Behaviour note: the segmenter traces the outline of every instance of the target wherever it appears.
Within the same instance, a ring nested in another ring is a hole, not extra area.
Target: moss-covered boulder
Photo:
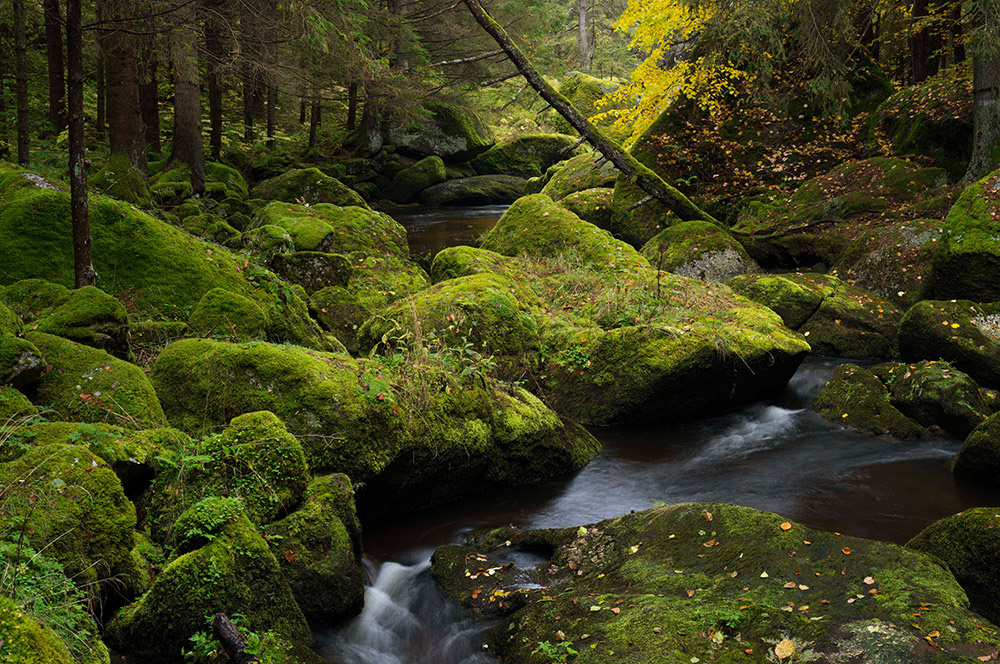
[[[611,225],[611,212],[613,197],[613,189],[603,188],[593,188],[569,194],[560,200],[559,204],[582,219],[602,229],[609,229]]]
[[[306,168],[288,172],[260,183],[251,190],[251,197],[273,201],[308,204],[326,203],[342,207],[351,206],[367,208],[367,204],[360,195],[336,179],[326,175],[317,168]]]
[[[570,150],[578,141],[572,136],[560,134],[537,134],[517,137],[497,144],[471,161],[478,174],[483,175],[497,174],[514,175],[524,178],[538,177],[554,164],[575,154]]]
[[[875,435],[883,435],[905,440],[916,440],[927,435],[926,430],[918,423],[904,414],[891,402],[889,390],[878,376],[871,370],[850,364],[839,367],[830,381],[822,387],[811,407],[829,421],[856,430]]]
[[[264,340],[265,336],[264,330],[266,322],[265,314],[258,304],[249,298],[218,288],[206,292],[197,305],[188,320],[188,329],[191,334],[197,336],[210,336],[237,341]]]
[[[12,387],[4,386],[0,386],[0,424],[5,423],[15,422],[25,418],[30,418],[37,414],[37,409],[26,396]]]
[[[448,178],[444,163],[439,156],[431,156],[423,159],[411,166],[403,169],[396,173],[389,188],[385,192],[385,197],[394,202],[404,204],[412,203],[417,199],[422,191],[446,181]]]
[[[298,604],[313,630],[327,627],[360,612],[364,600],[365,576],[360,563],[361,544],[359,523],[354,504],[354,493],[349,478],[343,474],[316,478],[309,484],[301,507],[289,516],[266,527],[263,533],[280,565]]]
[[[123,608],[107,626],[105,638],[112,647],[147,662],[169,664],[181,660],[181,650],[190,648],[189,637],[205,629],[205,616],[221,612],[227,615],[242,614],[244,627],[256,632],[272,631],[293,643],[308,644],[311,640],[309,629],[274,556],[265,541],[243,513],[238,500],[207,499],[206,504],[192,508],[196,513],[185,520],[189,528],[211,536],[211,541],[172,560],[157,577],[151,589],[137,601]]]
[[[621,85],[618,79],[610,78],[601,79],[575,70],[566,75],[559,83],[559,92],[571,102],[574,107],[607,135],[621,142],[627,138],[627,133],[615,127],[615,117],[599,117],[603,112],[628,108],[629,103],[616,99],[599,106],[598,102],[607,95],[616,91]],[[573,133],[571,126],[563,117],[554,114],[553,124],[559,132]]]
[[[972,609],[991,621],[1000,621],[1000,556],[1000,517],[996,508],[984,507],[970,509],[933,523],[907,543],[908,547],[933,556],[945,562],[967,595]]]
[[[103,194],[139,206],[151,206],[152,201],[146,175],[133,166],[128,155],[121,153],[116,153],[111,155],[105,164],[95,173],[89,177],[88,185],[93,192]]]
[[[722,228],[713,223],[701,221],[691,221],[671,225],[643,246],[641,252],[654,267],[687,277],[707,281],[724,282],[738,275],[760,272],[760,268],[736,239]]]
[[[208,213],[194,215],[188,216],[179,222],[179,227],[194,236],[218,244],[229,244],[237,241],[240,236],[240,232],[219,215]]]
[[[966,300],[943,301],[927,300],[915,305],[908,310],[900,322],[898,335],[902,360],[913,362],[928,360],[946,360],[979,382],[988,386],[1000,386],[1000,303],[979,304]]]
[[[280,227],[292,235],[296,250],[344,254],[356,251],[362,251],[373,255],[396,254],[404,257],[408,255],[408,245],[405,229],[388,215],[357,207],[339,207],[332,205],[322,205],[306,206],[288,203],[276,202],[267,206],[258,217],[258,223]]]
[[[47,371],[34,388],[33,401],[53,410],[62,418],[71,421],[94,423],[111,422],[133,428],[147,428],[167,425],[155,392],[147,377],[139,367],[113,357],[103,351],[47,334],[35,332],[28,334],[27,339],[43,353],[48,362]]]
[[[718,503],[694,503],[659,507],[579,528],[521,531],[509,528],[474,535],[471,548],[439,547],[432,559],[432,573],[448,595],[481,615],[503,616],[485,635],[492,651],[507,661],[540,663],[563,657],[579,663],[617,661],[639,662],[686,661],[762,662],[849,661],[860,656],[888,662],[934,662],[988,656],[998,647],[993,628],[970,610],[965,592],[937,559],[905,547],[815,530],[766,512]],[[524,548],[543,553],[548,560],[531,569],[507,563],[510,552]]]
[[[302,286],[306,292],[310,294],[331,286],[345,286],[349,283],[353,270],[350,259],[345,255],[316,252],[297,252],[275,255],[270,262],[271,268],[285,280]]]
[[[487,124],[471,110],[462,105],[434,101],[425,104],[427,116],[409,124],[393,127],[390,131],[389,139],[399,152],[418,158],[436,156],[450,162],[465,162],[486,150],[494,143],[493,135]]]
[[[23,312],[27,330],[47,333],[103,350],[121,359],[131,359],[128,316],[124,306],[116,299],[98,288],[91,286],[76,290],[70,290],[56,284],[33,279],[22,282],[17,282],[0,292],[0,298],[16,309]]]
[[[295,248],[295,244],[291,234],[283,227],[273,224],[265,224],[245,231],[240,237],[240,243],[249,252],[265,256],[293,252]]]
[[[996,171],[968,187],[953,206],[944,223],[944,231],[933,263],[934,294],[938,299],[968,299],[980,302],[1000,301],[1000,244],[996,238],[1000,224],[1000,171]]]
[[[71,656],[64,641],[51,629],[40,624],[7,597],[0,597],[0,661],[12,664],[79,664]]]
[[[531,395],[517,387],[508,393],[480,374],[476,364],[448,363],[448,358],[413,358],[397,367],[378,358],[366,360],[268,344],[238,345],[192,339],[171,344],[155,362],[152,377],[175,426],[201,432],[241,414],[265,409],[275,413],[302,442],[312,472],[344,472],[356,482],[365,482],[365,497],[373,511],[419,507],[497,485],[536,481],[582,467],[598,451],[594,438],[578,427],[567,425]]]
[[[576,192],[597,188],[604,188],[613,189],[618,173],[617,169],[610,162],[604,161],[602,165],[598,166],[602,159],[599,153],[589,152],[573,157],[557,166],[548,181],[540,191],[554,200],[558,201]]]
[[[153,539],[161,543],[170,541],[175,521],[181,513],[205,497],[233,497],[241,500],[248,518],[257,526],[270,523],[289,511],[300,499],[308,481],[306,463],[300,442],[287,431],[282,422],[271,412],[256,412],[235,417],[223,432],[200,441],[190,452],[201,460],[199,464],[166,469],[158,476],[145,497],[146,517]]]
[[[444,249],[436,254],[431,266],[431,276],[434,283],[465,276],[486,273],[494,273],[500,275],[507,275],[516,274],[518,260],[491,251],[465,246],[458,246]]]
[[[1000,485],[1000,415],[992,415],[969,434],[954,460],[953,473],[958,477],[990,485]]]
[[[377,311],[370,301],[362,294],[342,286],[330,286],[313,293],[309,303],[312,314],[320,324],[340,341],[349,353],[354,354],[358,352],[358,333],[364,323],[370,319]]]
[[[41,351],[34,344],[27,340],[10,333],[0,333],[0,385],[8,385],[18,389],[24,389],[33,384],[42,376],[46,368],[46,363]]]
[[[117,579],[129,588],[135,571],[132,553],[136,516],[134,507],[124,494],[118,477],[104,462],[85,447],[69,444],[53,444],[33,447],[17,459],[0,464],[0,483],[11,489],[5,496],[7,507],[0,517],[0,528],[23,538],[34,548],[62,565],[67,575],[80,585]]]
[[[424,190],[420,196],[420,204],[430,207],[494,205],[511,203],[525,193],[526,180],[522,177],[510,175],[480,175],[447,181]]]
[[[772,309],[781,316],[786,326],[805,334],[815,353],[837,356],[872,359],[894,358],[898,355],[897,328],[901,319],[901,311],[887,300],[849,284],[831,275],[807,273],[791,273],[775,275],[746,275],[733,278],[727,284],[737,292]]]

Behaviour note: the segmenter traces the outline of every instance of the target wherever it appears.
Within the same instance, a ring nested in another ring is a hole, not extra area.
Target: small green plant
[[[549,661],[565,663],[578,654],[578,652],[572,648],[572,642],[568,641],[563,641],[555,643],[546,640],[538,643],[538,647],[531,654],[540,653],[548,657]]]

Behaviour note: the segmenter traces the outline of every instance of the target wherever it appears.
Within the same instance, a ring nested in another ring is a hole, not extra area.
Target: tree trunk
[[[317,140],[318,130],[321,124],[321,101],[315,97],[311,103],[308,151],[314,149]]]
[[[98,7],[102,20],[111,21],[112,27],[107,28],[99,38],[105,58],[105,71],[108,108],[107,114],[110,154],[126,154],[132,165],[145,177],[148,173],[145,134],[139,105],[137,48],[135,38],[129,31],[132,27],[131,7],[115,0],[99,0]]]
[[[245,652],[247,645],[246,639],[239,630],[225,614],[217,613],[214,617],[212,625],[214,633],[225,651],[227,659],[235,664],[254,664],[259,661],[257,657]]]
[[[638,161],[591,124],[566,98],[554,90],[534,68],[499,23],[490,17],[477,0],[462,0],[482,28],[492,36],[518,70],[545,101],[557,111],[588,142],[623,174],[649,195],[648,200],[658,200],[683,220],[699,220],[716,221],[680,192]]]
[[[9,42],[9,24],[0,22],[0,159],[8,160],[10,156],[8,142],[9,126],[7,121],[6,84],[8,66]]]
[[[974,134],[973,153],[965,179],[969,181],[976,181],[1000,166],[1000,57],[978,55],[973,58],[974,102]]]
[[[931,75],[931,43],[929,31],[924,29],[912,33],[910,40],[910,47],[913,84],[921,83]],[[916,0],[913,4],[911,21],[915,22],[928,16],[928,0]]]
[[[64,70],[62,25],[60,13],[59,0],[43,0],[43,7],[48,68],[49,96],[49,120],[57,132],[62,131],[66,125],[66,84]]]
[[[246,142],[251,142],[255,139],[254,124],[254,89],[255,80],[252,73],[253,65],[249,63],[244,63],[243,67],[242,84],[243,119],[244,129],[244,138]]]
[[[158,153],[161,149],[158,86],[157,74],[158,68],[158,61],[156,51],[156,27],[154,22],[149,34],[145,34],[139,37],[141,44],[141,52],[139,60],[139,97],[141,118],[144,125],[144,137],[148,149]]]
[[[105,136],[107,98],[106,91],[106,82],[104,61],[103,54],[98,53],[97,57],[96,78],[96,97],[97,95],[96,107],[95,131],[98,139],[103,140]]]
[[[28,164],[30,159],[29,148],[29,125],[28,80],[29,74],[27,62],[26,31],[26,13],[24,0],[13,0],[15,44],[15,70],[17,111],[16,116],[17,140],[17,153],[18,163],[23,166]]]
[[[378,95],[375,91],[375,84],[368,81],[365,85],[366,97],[361,121],[362,137],[362,156],[373,157],[379,154],[383,145],[383,137],[381,132],[380,119],[381,112]]]
[[[588,23],[589,4],[591,0],[578,0],[578,42],[580,58],[580,71],[585,72],[590,71],[590,51]]]
[[[187,164],[190,168],[193,193],[200,196],[205,190],[205,161],[201,130],[201,101],[199,81],[197,4],[188,0],[170,0],[177,22],[172,34],[171,52],[174,71],[174,126],[170,161]]]
[[[278,99],[278,91],[277,86],[269,83],[267,93],[267,112],[266,125],[267,147],[272,148],[275,144],[276,115]]]
[[[89,218],[88,183],[85,146],[85,121],[83,105],[83,52],[81,0],[67,0],[67,44],[68,90],[69,164],[71,199],[71,220],[73,236],[75,288],[94,285],[96,277],[92,262],[92,241]]]
[[[205,37],[207,56],[208,100],[209,104],[210,133],[209,142],[211,158],[215,162],[221,160],[223,122],[223,110],[222,65],[225,56],[222,39],[222,19],[221,8],[216,2],[206,3]]]
[[[357,122],[358,90],[358,86],[357,82],[350,82],[348,89],[348,104],[347,127],[348,131],[352,131],[356,128]]]
[[[966,50],[965,39],[962,21],[962,11],[960,5],[953,10],[951,21],[952,25],[951,30],[951,37],[953,49],[954,60],[956,64],[965,62],[967,55]]]

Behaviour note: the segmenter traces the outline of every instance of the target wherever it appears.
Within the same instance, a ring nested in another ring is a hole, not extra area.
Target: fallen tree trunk
[[[548,104],[553,108],[588,142],[620,171],[623,175],[631,180],[654,200],[659,201],[684,221],[695,220],[716,221],[683,194],[637,160],[590,123],[568,100],[549,85],[535,69],[502,27],[484,9],[478,0],[463,0],[480,26],[491,35],[520,73]]]
[[[256,664],[260,661],[256,656],[243,652],[247,646],[247,640],[238,629],[225,614],[217,613],[213,621],[213,631],[226,653],[228,660],[236,664]]]

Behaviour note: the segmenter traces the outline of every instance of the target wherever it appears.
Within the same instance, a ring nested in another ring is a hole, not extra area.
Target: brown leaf
[[[284,556],[286,560],[286,561],[290,563],[294,561],[295,557],[295,552],[289,549],[285,552]]]

